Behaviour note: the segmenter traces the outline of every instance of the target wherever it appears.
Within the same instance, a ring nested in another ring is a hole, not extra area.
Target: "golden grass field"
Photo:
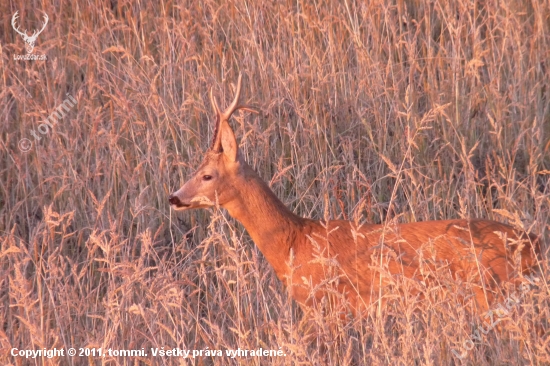
[[[221,105],[228,105],[239,73],[244,74],[243,98],[261,114],[237,113],[231,122],[245,158],[294,212],[310,218],[343,218],[373,223],[477,217],[501,221],[541,236],[546,251],[550,229],[550,3],[543,1],[460,0],[456,1],[232,1],[130,2],[123,0],[54,3],[18,0],[0,3],[0,329],[0,365],[550,365],[550,297],[547,255],[540,264],[539,281],[528,284],[506,314],[498,313],[499,324],[488,329],[491,319],[471,312],[458,295],[463,291],[441,269],[441,282],[426,286],[422,297],[412,296],[399,278],[388,290],[389,301],[382,309],[344,320],[315,308],[306,313],[294,303],[242,226],[220,209],[172,213],[167,199],[199,165],[213,135],[212,111],[208,96],[211,86]],[[62,357],[27,359],[10,355],[13,350],[65,349],[146,350],[148,356]],[[46,11],[50,21],[37,39],[33,54],[47,54],[47,61],[14,60],[14,55],[25,55],[25,43],[12,27],[11,18],[17,10],[20,29],[39,29]],[[152,357],[151,348],[221,351],[223,355],[195,357]],[[226,350],[284,350],[284,356],[227,357]],[[77,101],[55,125],[39,127],[69,96]],[[28,152],[21,151],[21,138],[33,144]]]

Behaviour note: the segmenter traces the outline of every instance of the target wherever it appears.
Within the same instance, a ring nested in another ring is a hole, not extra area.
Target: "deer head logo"
[[[45,28],[47,24],[49,19],[46,13],[44,13],[44,23],[42,27],[39,31],[35,30],[31,36],[27,36],[27,32],[26,28],[22,33],[16,25],[16,21],[18,17],[18,11],[12,16],[11,24],[13,28],[17,33],[21,35],[21,36],[25,42],[25,46],[27,54],[32,53],[38,36]]]

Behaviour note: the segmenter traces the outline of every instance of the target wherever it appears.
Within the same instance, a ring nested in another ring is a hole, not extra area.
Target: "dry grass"
[[[550,227],[550,67],[550,4],[544,1],[372,1],[270,2],[266,1],[142,2],[109,1],[47,3],[15,1],[1,2],[0,63],[0,160],[0,364],[126,364],[231,364],[340,365],[550,364],[550,335],[536,330],[548,327],[550,294],[546,280],[531,288],[498,327],[476,339],[471,336],[484,319],[470,315],[454,296],[459,289],[430,286],[423,301],[408,295],[406,283],[395,281],[395,301],[360,318],[341,321],[331,314],[305,314],[294,304],[242,227],[222,212],[200,211],[178,214],[171,212],[166,199],[197,166],[212,137],[211,109],[207,96],[210,86],[225,103],[233,94],[229,85],[243,72],[245,97],[263,112],[258,116],[239,114],[232,121],[246,158],[271,185],[276,194],[298,214],[314,218],[326,216],[379,222],[478,217],[507,222],[548,238]],[[68,357],[28,360],[9,356],[11,347],[22,349],[97,347],[116,349],[166,348],[199,349],[283,349],[287,356],[256,358],[203,357],[185,361],[180,358]],[[23,30],[41,22],[40,8],[50,16],[50,23],[38,38],[35,53],[48,55],[48,61],[15,61],[12,55],[25,53],[23,40],[11,29],[11,16],[18,9]],[[68,96],[78,99],[68,115],[36,142],[31,134]],[[27,137],[34,143],[29,153],[20,152],[18,141]],[[476,344],[461,360],[455,356],[469,339]]]

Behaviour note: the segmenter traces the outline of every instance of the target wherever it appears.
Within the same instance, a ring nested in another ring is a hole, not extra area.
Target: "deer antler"
[[[18,11],[16,11],[12,17],[12,19],[11,23],[14,30],[24,38],[24,39],[28,37],[26,33],[27,32],[26,28],[24,32],[19,31],[19,29],[15,24],[18,17]]]
[[[48,23],[49,19],[48,15],[45,12],[44,15],[44,23],[41,30],[39,31],[34,31],[32,38],[33,37],[37,37],[45,28]]]
[[[213,95],[213,88],[211,88],[210,91],[210,95],[211,103],[213,107],[216,114],[216,119],[214,131],[214,135],[211,148],[214,151],[219,151],[219,147],[220,141],[219,132],[220,128],[221,116],[217,103]]]
[[[27,34],[27,30],[25,29],[22,33],[16,25],[16,21],[19,16],[18,15],[18,11],[16,11],[16,13],[12,16],[12,20],[11,22],[13,29],[25,39],[25,40],[30,39],[36,38],[45,28],[48,23],[49,19],[48,15],[44,12],[44,23],[42,27],[39,31],[35,30],[32,36],[28,36]]]
[[[221,134],[219,133],[220,129],[220,124],[228,121],[232,114],[239,109],[248,111],[254,113],[259,113],[256,110],[245,105],[240,105],[239,102],[241,90],[242,82],[242,76],[243,75],[239,74],[235,96],[231,104],[227,108],[224,112],[220,112],[218,105],[213,95],[212,88],[210,91],[210,97],[212,105],[216,114],[216,121],[214,133],[214,137],[212,145],[211,150],[216,151],[220,151]]]
[[[12,16],[11,24],[13,28],[17,33],[21,35],[26,44],[25,46],[27,53],[31,53],[34,47],[34,45],[38,36],[45,28],[48,23],[49,17],[45,12],[44,15],[44,23],[42,27],[39,31],[35,30],[31,36],[27,36],[27,29],[22,33],[16,25],[16,21],[18,17],[18,11]]]

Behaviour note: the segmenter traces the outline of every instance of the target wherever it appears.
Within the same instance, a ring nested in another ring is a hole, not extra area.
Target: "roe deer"
[[[469,220],[462,219],[390,225],[362,225],[358,227],[350,221],[338,220],[323,222],[300,217],[289,210],[275,195],[268,186],[244,160],[240,151],[233,131],[228,122],[231,115],[238,109],[254,111],[239,103],[241,88],[241,76],[239,76],[234,99],[225,112],[221,112],[210,90],[210,97],[216,120],[213,142],[198,170],[179,190],[169,196],[170,206],[176,210],[213,207],[217,204],[227,210],[231,216],[242,223],[281,281],[286,284],[293,298],[302,306],[310,306],[329,292],[344,295],[353,313],[384,298],[383,287],[389,275],[403,275],[419,283],[429,279],[435,264],[448,268],[454,279],[465,281],[474,280],[474,293],[477,305],[485,311],[494,299],[496,285],[503,281],[516,280],[535,266],[540,247],[536,236],[517,231],[510,226],[493,221],[477,219]],[[337,278],[331,291],[321,288],[331,269]]]

